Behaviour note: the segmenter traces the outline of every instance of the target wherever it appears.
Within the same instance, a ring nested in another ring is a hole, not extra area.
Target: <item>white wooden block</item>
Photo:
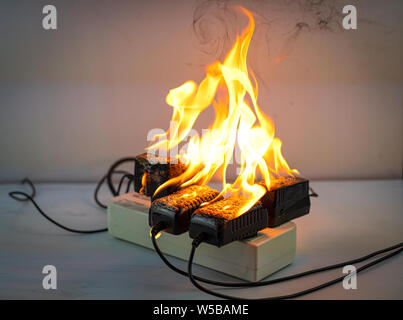
[[[195,263],[233,276],[247,281],[258,281],[286,266],[294,261],[296,249],[296,226],[293,222],[289,222],[276,228],[267,228],[259,232],[257,236],[240,241],[233,242],[220,248],[207,244],[202,243],[197,250],[195,257]],[[133,192],[116,197],[108,204],[108,229],[110,234],[115,237],[124,240],[149,248],[153,249],[148,222],[148,212],[150,205],[149,198]],[[192,241],[187,233],[177,236],[166,233],[162,233],[158,243],[163,253],[186,260],[188,260]]]

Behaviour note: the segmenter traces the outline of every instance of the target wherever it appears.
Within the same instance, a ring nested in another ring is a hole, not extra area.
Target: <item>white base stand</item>
[[[233,276],[247,281],[258,281],[286,266],[294,260],[296,249],[296,226],[293,222],[289,222],[276,228],[267,228],[259,232],[255,237],[240,241],[233,242],[220,248],[207,244],[202,243],[197,250],[194,261],[198,264]],[[148,222],[148,212],[150,205],[150,199],[133,192],[116,197],[108,204],[108,229],[110,234],[115,237],[124,240],[149,248],[153,249]],[[158,241],[161,251],[168,255],[188,260],[192,242],[187,233],[177,236],[163,232]]]

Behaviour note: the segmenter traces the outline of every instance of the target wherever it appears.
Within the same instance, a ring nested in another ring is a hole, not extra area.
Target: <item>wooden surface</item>
[[[0,298],[48,299],[184,299],[211,298],[193,287],[187,279],[169,270],[151,250],[115,239],[107,233],[90,235],[77,235],[61,230],[39,216],[31,204],[19,203],[9,198],[7,192],[23,186],[15,185],[0,185]],[[313,187],[320,197],[312,200],[311,214],[296,220],[297,228],[297,252],[295,262],[272,277],[283,276],[361,256],[403,240],[403,182],[399,180],[389,181],[360,181],[312,182]],[[93,184],[37,184],[37,200],[46,212],[59,221],[72,227],[88,229],[106,226],[106,212],[96,207],[92,200]],[[300,299],[403,299],[403,254],[368,270],[358,276],[358,289],[346,291],[340,283]],[[289,283],[263,288],[236,291],[226,289],[225,293],[251,297],[278,295],[296,292],[342,275],[342,270],[335,270]],[[49,264],[56,266],[58,273],[58,289],[45,291],[42,287],[42,267]],[[227,276],[202,267],[195,267],[196,274],[219,280],[234,280]],[[187,264],[177,259],[171,259],[178,267],[185,268]]]

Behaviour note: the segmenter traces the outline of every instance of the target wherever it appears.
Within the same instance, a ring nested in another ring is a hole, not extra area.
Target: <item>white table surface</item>
[[[72,234],[53,225],[39,215],[31,204],[16,202],[7,196],[8,191],[25,187],[15,184],[1,184],[0,189],[0,299],[211,299],[211,297],[195,289],[187,279],[169,270],[153,251],[113,238],[107,233],[88,235]],[[403,241],[403,180],[388,181],[315,181],[310,183],[320,197],[311,199],[311,214],[295,220],[297,227],[297,256],[293,264],[272,276],[282,276],[358,257],[393,244]],[[95,206],[92,199],[94,184],[37,184],[37,200],[47,213],[62,223],[76,228],[89,229],[106,226],[106,211]],[[403,299],[403,253],[358,275],[358,290],[346,290],[339,284],[305,296],[300,299]],[[342,275],[342,270],[334,270],[291,282],[267,287],[242,290],[220,289],[229,294],[251,297],[278,295],[296,292]],[[58,290],[44,290],[42,286],[42,267],[49,264],[56,266],[58,274]],[[219,280],[234,280],[227,276],[202,267],[195,267],[196,272],[200,275]],[[186,268],[185,262],[177,259],[171,260],[179,266]]]

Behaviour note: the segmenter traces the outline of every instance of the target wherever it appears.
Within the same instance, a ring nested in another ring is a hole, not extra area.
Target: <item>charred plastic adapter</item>
[[[309,213],[310,208],[309,185],[309,181],[303,178],[297,177],[292,177],[286,178],[282,177],[274,181],[273,185],[260,200],[268,212],[268,227],[276,227],[286,222]]]
[[[158,187],[167,181],[179,175],[185,171],[186,166],[177,159],[174,159],[166,157],[161,157],[149,155],[146,153],[138,155],[135,159],[134,178],[134,190],[139,193],[152,197]],[[167,187],[157,194],[155,198],[163,197],[175,191],[177,187]]]
[[[176,235],[181,234],[188,231],[190,218],[192,214],[202,203],[210,201],[219,195],[219,192],[207,186],[194,185],[182,189],[164,197],[154,200],[151,205],[149,212],[149,225],[153,226],[163,222],[165,228],[164,231]]]
[[[206,206],[201,207],[194,212],[191,218],[189,233],[190,237],[194,239],[199,237],[203,232],[204,236],[204,242],[220,247],[233,241],[242,239],[256,235],[258,231],[266,228],[268,223],[268,218],[267,211],[259,200],[253,207],[243,214],[239,216],[237,213],[242,205],[246,202],[245,198],[238,196],[231,196],[229,197],[212,203]]]

